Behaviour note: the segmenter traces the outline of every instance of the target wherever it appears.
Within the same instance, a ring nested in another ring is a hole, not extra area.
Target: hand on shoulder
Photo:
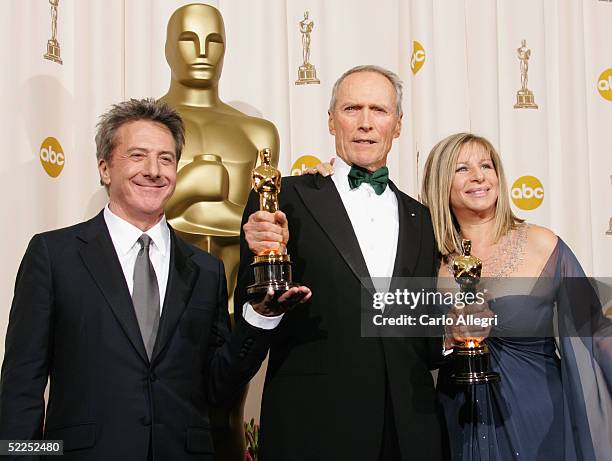
[[[313,168],[309,168],[305,170],[302,174],[306,174],[311,175],[318,173],[325,177],[329,176],[334,174],[334,168],[333,166],[335,161],[335,157],[333,157],[327,162],[323,162],[318,164]]]

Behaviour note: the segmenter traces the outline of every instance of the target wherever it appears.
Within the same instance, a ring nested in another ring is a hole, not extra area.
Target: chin
[[[474,205],[469,205],[468,204],[467,209],[473,212],[480,213],[489,212],[493,214],[495,213],[495,205],[491,206],[492,205],[482,205],[484,204],[478,205],[476,205],[472,204]]]
[[[361,153],[354,156],[354,163],[363,168],[366,168],[381,163],[380,159],[373,155],[365,153]]]

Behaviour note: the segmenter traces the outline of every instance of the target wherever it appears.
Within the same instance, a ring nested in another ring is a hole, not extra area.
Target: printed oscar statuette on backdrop
[[[320,82],[316,75],[316,69],[314,65],[309,62],[310,56],[310,52],[311,34],[314,27],[314,22],[309,17],[309,12],[305,11],[303,20],[299,22],[299,26],[302,37],[302,43],[303,63],[299,66],[298,73],[298,78],[295,82],[296,85],[309,84],[319,84]]]
[[[291,288],[300,285],[292,281],[292,273],[290,256],[275,250],[266,250],[255,256],[252,265],[254,272],[255,283],[247,287],[247,294],[252,298],[264,297],[270,287],[273,288],[275,300]],[[281,189],[281,172],[271,165],[271,150],[266,148],[260,151],[261,164],[253,170],[252,177],[253,190],[259,194],[260,210],[274,213],[279,209],[278,202],[278,195]]]
[[[47,51],[43,56],[44,58],[59,64],[64,64],[60,56],[61,51],[59,42],[57,39],[57,30],[58,10],[59,0],[49,0],[51,7],[51,38],[47,42]]]
[[[484,384],[498,382],[500,378],[498,373],[490,371],[490,359],[488,347],[480,342],[485,338],[471,337],[461,338],[461,344],[454,346],[452,355],[453,365],[453,373],[450,378],[455,384],[462,385]],[[462,255],[455,258],[452,264],[452,269],[455,280],[459,285],[461,293],[476,293],[476,289],[481,277],[482,265],[481,260],[471,254],[471,240],[463,239],[462,244]],[[467,313],[470,304],[466,305],[462,310]]]
[[[526,40],[523,39],[521,43],[521,47],[517,49],[518,58],[520,62],[521,82],[521,89],[517,91],[516,97],[518,98],[514,108],[525,108],[538,109],[538,106],[535,102],[533,92],[527,88],[528,80],[528,62],[532,51],[526,46]]]

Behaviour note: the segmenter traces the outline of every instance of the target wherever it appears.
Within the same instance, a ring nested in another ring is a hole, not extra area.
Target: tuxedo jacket
[[[150,361],[146,352],[125,278],[101,212],[92,220],[67,228],[36,235],[30,242],[18,272],[13,303],[11,309],[0,386],[0,439],[59,439],[64,441],[64,460],[106,461],[110,460],[145,461],[149,455],[154,460],[213,460],[213,451],[208,414],[209,404],[227,404],[240,395],[240,390],[257,371],[267,352],[269,333],[239,321],[231,335],[227,307],[227,291],[223,265],[217,258],[184,242],[171,231],[171,250],[169,276],[156,343]],[[49,394],[46,415],[43,394],[49,378]]]
[[[446,441],[430,371],[440,360],[442,345],[441,338],[387,338],[361,337],[360,321],[361,296],[369,273],[349,218],[331,177],[325,178],[317,174],[283,179],[279,200],[281,210],[287,215],[289,230],[288,252],[293,263],[293,280],[312,289],[312,299],[285,314],[279,334],[271,348],[261,410],[261,461],[334,460],[377,460],[381,449],[386,393],[391,400],[403,460],[421,459],[436,460],[441,458]],[[433,277],[437,272],[437,253],[429,214],[426,208],[391,185],[398,201],[399,237],[393,276],[406,277]],[[246,287],[253,282],[253,273],[249,265],[252,255],[242,235],[239,277],[235,295],[237,306],[246,300]],[[257,196],[251,194],[242,222],[258,208]]]

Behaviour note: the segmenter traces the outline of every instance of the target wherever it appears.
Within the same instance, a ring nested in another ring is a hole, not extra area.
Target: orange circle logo
[[[523,210],[532,210],[538,208],[544,200],[544,190],[542,184],[539,179],[533,176],[522,176],[515,181],[511,188],[511,197],[514,204],[519,208]]]
[[[51,177],[57,177],[63,169],[65,162],[65,156],[62,148],[58,140],[53,137],[48,137],[41,143],[39,154],[40,161],[47,174]]]
[[[291,169],[291,176],[299,176],[307,169],[317,167],[315,166],[323,162],[315,156],[309,155],[303,155],[298,158],[294,163]]]
[[[421,69],[424,64],[426,56],[425,51],[422,45],[417,41],[413,41],[413,51],[411,57],[410,66],[413,74],[415,74]]]
[[[600,94],[603,98],[609,101],[612,101],[612,67],[603,72],[600,76],[598,80],[597,87]]]

